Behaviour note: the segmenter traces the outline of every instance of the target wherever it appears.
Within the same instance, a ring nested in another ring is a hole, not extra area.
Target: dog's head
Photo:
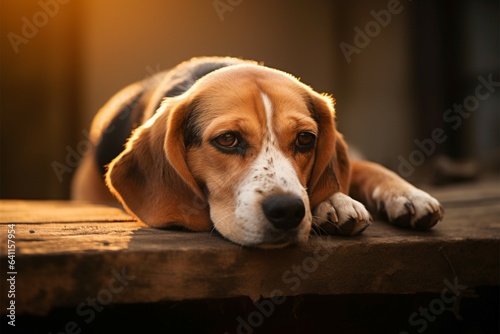
[[[335,117],[332,99],[317,93],[288,74],[259,65],[245,64],[219,69],[203,77],[182,95],[166,99],[154,116],[134,132],[125,149],[110,165],[107,175],[107,184],[128,210],[142,221],[152,226],[159,227],[175,224],[194,230],[210,230],[214,226],[217,231],[230,240],[243,245],[267,247],[277,246],[306,241],[312,225],[312,209],[336,191],[345,191],[349,180],[349,168],[343,138],[335,131]]]

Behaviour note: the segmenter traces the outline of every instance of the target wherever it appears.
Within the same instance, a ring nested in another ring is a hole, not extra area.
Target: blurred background
[[[350,143],[355,145],[368,158],[386,165],[408,178],[431,177],[429,166],[442,156],[465,174],[498,172],[500,143],[499,4],[498,0],[452,1],[408,0],[344,1],[322,0],[304,1],[282,0],[35,0],[1,0],[1,117],[0,198],[55,199],[68,198],[71,179],[78,160],[87,147],[87,135],[93,115],[116,92],[127,84],[150,76],[194,56],[211,55],[227,55],[263,61],[267,65],[292,73],[318,91],[333,94],[337,101],[338,125]]]

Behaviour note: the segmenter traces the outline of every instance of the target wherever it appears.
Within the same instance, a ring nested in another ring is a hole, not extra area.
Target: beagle
[[[392,224],[422,230],[429,229],[443,218],[443,209],[437,200],[380,165],[364,161],[350,161],[346,144],[335,124],[334,101],[331,97],[319,94],[289,74],[251,61],[225,57],[202,57],[189,60],[172,69],[126,87],[109,101],[94,118],[90,133],[92,147],[82,161],[73,179],[72,198],[116,205],[120,203],[135,218],[153,227],[160,228],[177,225],[193,231],[209,231],[215,228],[222,236],[240,245],[270,248],[305,242],[313,229],[331,234],[358,235],[372,223],[370,212],[381,215]]]

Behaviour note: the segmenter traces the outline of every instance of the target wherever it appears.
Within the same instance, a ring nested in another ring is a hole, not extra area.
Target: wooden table
[[[500,183],[498,177],[480,182],[428,190],[442,202],[446,212],[444,221],[428,232],[418,232],[397,228],[377,221],[360,236],[352,238],[340,237],[312,236],[307,245],[276,250],[265,250],[244,248],[227,241],[215,233],[198,233],[154,229],[138,223],[119,209],[71,201],[38,201],[6,200],[0,201],[0,226],[2,282],[15,275],[15,302],[17,314],[45,315],[54,308],[76,307],[92,295],[103,303],[123,304],[200,299],[214,299],[247,296],[254,300],[264,297],[275,297],[277,302],[281,296],[363,294],[408,294],[424,292],[441,292],[448,283],[456,281],[467,287],[484,286],[498,286],[500,282]],[[9,259],[7,246],[9,231],[15,236],[15,263],[11,269],[7,266]],[[8,285],[2,284],[2,315],[6,312]]]

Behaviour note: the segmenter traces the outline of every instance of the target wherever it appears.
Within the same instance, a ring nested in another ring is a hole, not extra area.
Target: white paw
[[[390,222],[396,225],[422,230],[429,229],[439,222],[443,217],[444,211],[438,200],[422,190],[413,188],[399,194],[389,192],[383,193],[377,188],[373,194],[373,197],[377,203],[380,212],[385,215]]]
[[[321,203],[313,211],[315,225],[318,226],[320,230],[329,233],[327,234],[355,235],[360,233],[366,229],[372,222],[372,218],[370,214],[366,209],[363,204],[342,193],[338,192],[333,195],[325,201]]]

